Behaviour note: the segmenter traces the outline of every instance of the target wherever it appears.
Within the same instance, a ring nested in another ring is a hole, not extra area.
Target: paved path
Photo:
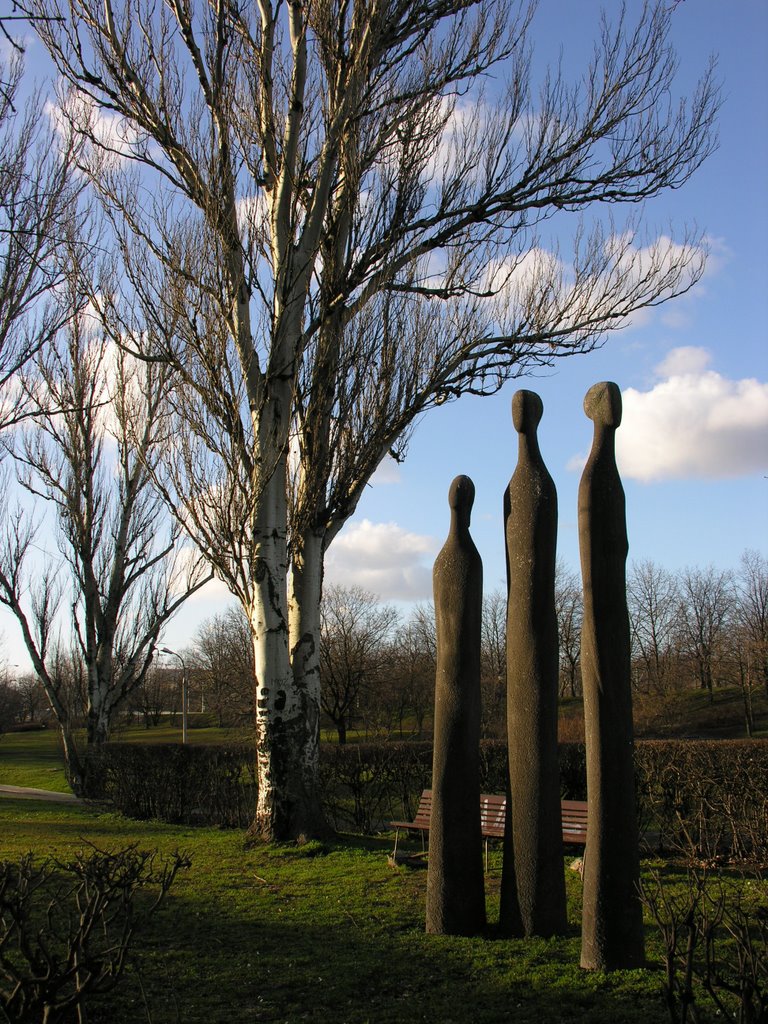
[[[72,793],[58,792],[26,787],[20,787],[0,784],[0,797],[7,797],[19,799],[48,800],[47,801],[62,803],[74,803],[81,804],[83,801]]]

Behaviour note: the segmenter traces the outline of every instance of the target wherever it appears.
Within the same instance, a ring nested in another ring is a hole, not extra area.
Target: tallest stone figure
[[[621,395],[617,384],[607,382],[594,385],[588,392],[583,405],[587,416],[595,423],[592,448],[580,482],[578,501],[579,537],[584,596],[581,654],[587,755],[588,828],[584,867],[581,967],[606,970],[640,967],[644,961],[642,910],[639,898],[639,846],[634,794],[630,635],[626,596],[626,561],[628,550],[624,493],[615,460],[615,432],[621,422]]]
[[[505,494],[504,510],[508,585],[507,634],[507,708],[510,792],[511,807],[507,817],[501,890],[500,924],[505,932],[520,936],[564,934],[567,922],[562,840],[557,735],[558,667],[558,635],[555,602],[555,572],[558,511],[556,488],[540,453],[537,430],[543,411],[542,399],[533,391],[519,390],[512,398],[512,420],[519,437],[517,466]]]

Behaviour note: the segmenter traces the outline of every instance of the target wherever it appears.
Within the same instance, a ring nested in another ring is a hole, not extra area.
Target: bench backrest
[[[506,796],[482,794],[480,798],[481,826],[481,832],[484,837],[503,838],[504,834],[506,811]]]
[[[413,820],[413,827],[429,830],[432,802],[432,791],[429,789],[422,792],[416,814]]]
[[[480,798],[481,832],[483,836],[493,838],[503,838],[504,834],[506,811],[506,796],[499,794],[482,794]],[[582,844],[586,843],[587,811],[588,805],[586,801],[562,800],[561,807],[563,841]],[[411,827],[429,830],[432,801],[432,790],[423,790],[416,814]]]
[[[575,801],[563,800],[561,803],[563,842],[586,843],[587,819],[588,805],[586,801]]]

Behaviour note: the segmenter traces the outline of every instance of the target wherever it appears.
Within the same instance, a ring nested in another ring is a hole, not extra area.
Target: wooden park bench
[[[506,811],[506,796],[496,794],[482,794],[480,798],[481,832],[485,842],[486,870],[488,862],[488,840],[504,838]],[[561,800],[562,832],[563,844],[586,846],[587,822],[587,802],[583,801]],[[413,821],[391,821],[388,826],[396,830],[395,841],[392,858],[396,860],[398,842],[400,830],[421,832],[422,852],[426,850],[425,835],[429,832],[432,801],[432,791],[428,789],[422,792],[417,811]]]

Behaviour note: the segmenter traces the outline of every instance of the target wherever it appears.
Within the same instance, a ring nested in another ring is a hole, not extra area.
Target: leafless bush
[[[741,1024],[764,1024],[768,1019],[768,880],[760,876],[731,879],[705,872],[690,872],[685,889],[676,889],[656,873],[642,888],[641,897],[645,908],[658,928],[662,940],[665,972],[664,993],[672,1024],[695,1024],[708,1018],[702,1015],[705,1006],[714,1010],[718,1018],[734,1020]]]
[[[189,858],[177,852],[156,866],[156,852],[140,851],[135,845],[111,853],[93,847],[76,855],[72,861],[49,860],[38,862],[28,853],[18,862],[0,861],[0,1012],[10,1024],[35,1021],[53,1024],[75,1017],[80,1024],[86,1022],[85,997],[110,991],[120,980],[135,933],[142,927],[164,899],[179,870],[190,866]],[[140,891],[150,889],[146,899],[138,899]]]
[[[635,756],[639,798],[644,804],[652,826],[658,830],[660,846],[678,852],[692,864],[716,864],[727,860],[766,864],[768,860],[768,751],[762,741],[650,741],[637,744]]]

